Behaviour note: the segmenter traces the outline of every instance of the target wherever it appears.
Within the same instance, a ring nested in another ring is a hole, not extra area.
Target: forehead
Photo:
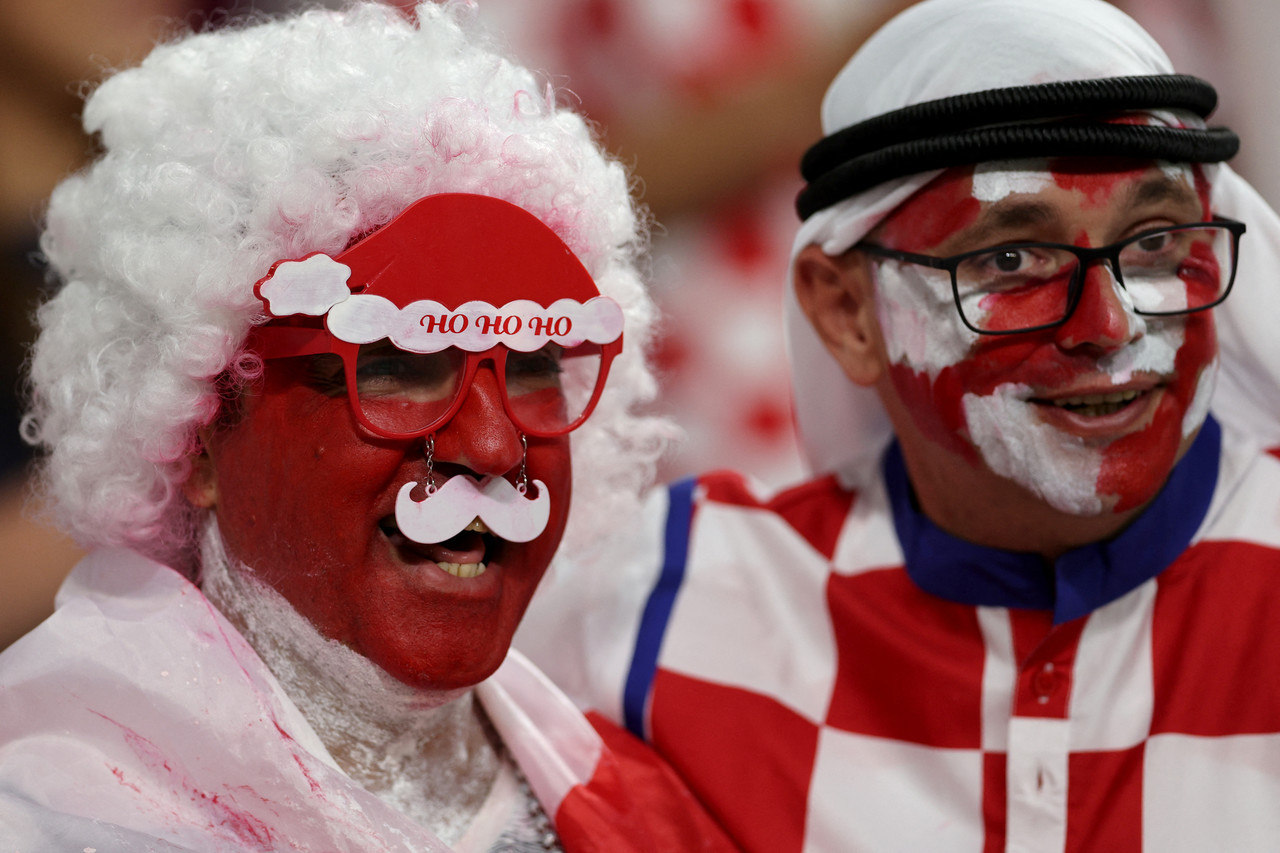
[[[949,168],[897,208],[870,235],[873,240],[900,249],[942,255],[1012,239],[1033,239],[1074,243],[1082,231],[1124,229],[1140,224],[1143,218],[1165,217],[1188,221],[1207,217],[1208,189],[1199,167],[1119,159],[1064,158],[1049,160],[988,163]]]

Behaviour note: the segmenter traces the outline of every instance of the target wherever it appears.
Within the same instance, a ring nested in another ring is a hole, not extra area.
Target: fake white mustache
[[[395,519],[400,532],[412,541],[422,544],[435,544],[449,539],[461,532],[478,517],[499,537],[512,542],[528,542],[541,534],[549,520],[549,491],[541,480],[533,480],[537,490],[537,498],[525,498],[513,484],[501,477],[487,477],[478,484],[470,476],[458,475],[451,478],[421,502],[413,500],[409,495],[418,483],[405,483],[398,492],[395,508]]]

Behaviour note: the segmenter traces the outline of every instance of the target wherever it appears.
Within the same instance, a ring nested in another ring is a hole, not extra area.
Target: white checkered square
[[[1070,703],[1072,751],[1110,751],[1130,748],[1142,742],[1150,731],[1153,709],[1152,622],[1157,586],[1149,581],[1097,611],[1090,618],[1081,637],[1073,669],[1073,688]]]
[[[1143,849],[1152,853],[1201,853],[1205,851],[1230,851],[1234,853],[1272,853],[1280,848],[1280,780],[1275,771],[1280,765],[1280,734],[1244,735],[1211,738],[1183,735],[1166,734],[1153,736],[1146,745],[1143,780]]]
[[[902,565],[904,558],[897,539],[885,484],[881,478],[877,478],[860,492],[837,541],[832,562],[835,571],[842,575],[855,575],[867,570]]]
[[[977,750],[952,750],[924,747],[894,740],[857,735],[826,727],[821,731],[809,798],[809,820],[804,849],[808,853],[897,853],[982,853],[985,831],[982,824],[983,754]]]
[[[721,506],[707,501],[698,508],[698,521],[690,546],[687,566],[688,580],[674,609],[663,648],[662,668],[715,683],[735,686],[770,697],[817,724],[825,718],[835,677],[836,649],[825,593],[830,564],[781,518],[768,511]],[[795,655],[796,648],[805,649],[805,655]]]

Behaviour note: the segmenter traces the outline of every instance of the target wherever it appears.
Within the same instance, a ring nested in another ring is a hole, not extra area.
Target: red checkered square
[[[779,853],[800,853],[804,843],[806,805],[820,728],[771,699],[732,687],[715,685],[660,669],[655,677],[651,709],[652,742],[699,795],[720,823],[748,849]]]
[[[865,572],[854,576],[832,575],[828,582],[828,601],[836,636],[837,660],[836,685],[827,718],[828,724],[848,731],[939,747],[981,749],[982,679],[985,651],[974,607],[943,601],[919,590],[901,568]]]
[[[983,757],[983,778],[982,817],[985,829],[983,853],[1005,853],[1005,844],[1007,828],[1007,755],[1002,753],[985,753]]]
[[[1145,747],[1140,745],[1131,749],[1108,752],[1077,752],[1070,755],[1068,767],[1069,783],[1067,838],[1066,851],[1070,853],[1090,853],[1094,851],[1142,851],[1143,766]]]
[[[1216,736],[1280,731],[1280,597],[1274,593],[1280,581],[1280,551],[1242,542],[1204,542],[1190,548],[1159,580],[1152,634],[1155,703],[1151,732]],[[1241,694],[1241,685],[1255,685],[1246,697]]]

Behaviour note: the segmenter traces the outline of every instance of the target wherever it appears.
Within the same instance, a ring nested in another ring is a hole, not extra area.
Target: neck
[[[1104,513],[1096,515],[1074,515],[1057,510],[1020,486],[984,469],[968,471],[971,488],[956,489],[952,478],[943,476],[918,455],[909,456],[903,453],[907,472],[921,510],[937,526],[956,537],[981,545],[1011,551],[1036,553],[1050,563],[1069,550],[1117,536],[1145,507],[1135,508],[1122,513]],[[973,500],[975,494],[983,495],[981,500]]]
[[[430,691],[403,684],[357,653],[320,635],[284,598],[258,579],[252,569],[227,557],[215,525],[211,521],[202,548],[202,587],[206,596],[246,638],[314,729],[340,768],[361,786],[437,834],[447,844],[459,839],[487,796],[502,761],[496,739],[471,691]]]

